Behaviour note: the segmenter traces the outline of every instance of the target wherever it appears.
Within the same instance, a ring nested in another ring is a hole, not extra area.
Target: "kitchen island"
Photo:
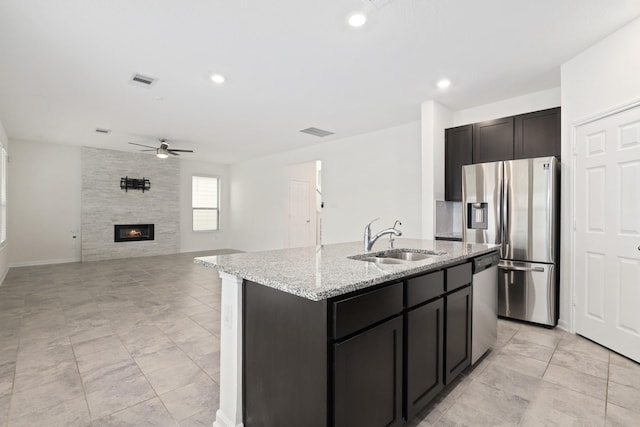
[[[222,281],[221,322],[220,403],[213,426],[313,426],[402,425],[409,420],[470,363],[471,341],[471,258],[498,250],[495,245],[437,241],[398,239],[395,254],[402,252],[424,254],[424,259],[413,261],[375,259],[379,251],[364,252],[361,242],[197,258],[196,262],[219,270]],[[375,262],[363,261],[366,256]]]

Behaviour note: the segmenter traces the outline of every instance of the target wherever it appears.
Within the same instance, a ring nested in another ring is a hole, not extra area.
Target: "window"
[[[193,221],[193,231],[209,231],[218,230],[219,224],[219,182],[218,178],[198,176],[192,176],[192,199]]]
[[[7,239],[7,188],[6,183],[7,175],[6,171],[7,167],[7,154],[4,147],[0,142],[0,245],[5,243]]]

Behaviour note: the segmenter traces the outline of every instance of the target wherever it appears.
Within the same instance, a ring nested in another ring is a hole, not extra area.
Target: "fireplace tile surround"
[[[82,227],[82,261],[89,261],[170,254],[179,252],[179,238],[180,216],[179,206],[180,194],[179,180],[180,176],[180,162],[176,159],[159,160],[151,155],[83,147],[81,151],[82,173],[81,221]],[[133,244],[124,244],[115,241],[115,232],[114,228],[115,224],[130,225],[154,224],[154,240],[137,241]],[[154,191],[136,192],[125,192],[120,189],[119,183],[122,176],[143,176],[154,181]]]

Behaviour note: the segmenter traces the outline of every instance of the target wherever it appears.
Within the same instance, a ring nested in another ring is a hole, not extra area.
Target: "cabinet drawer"
[[[422,276],[413,278],[407,281],[407,307],[409,308],[416,305],[439,296],[444,293],[444,272],[443,270],[432,273],[426,274]]]
[[[464,264],[453,267],[446,269],[447,275],[445,288],[447,292],[449,292],[471,283],[472,281],[472,263],[469,262]]]
[[[369,292],[349,298],[333,302],[333,336],[336,340],[401,312],[403,308],[403,283],[397,283],[374,291]]]

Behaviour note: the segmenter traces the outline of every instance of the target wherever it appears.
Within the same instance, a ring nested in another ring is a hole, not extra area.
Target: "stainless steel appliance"
[[[478,360],[495,342],[497,338],[497,318],[498,302],[497,293],[498,279],[497,266],[499,262],[499,256],[496,252],[478,257],[473,260],[473,282],[472,305],[472,340],[471,363],[475,364]]]
[[[463,240],[470,243],[501,243],[500,254],[501,261],[498,267],[498,315],[551,326],[556,326],[558,317],[557,302],[558,222],[559,203],[558,164],[556,157],[537,158],[468,165],[463,167]]]

